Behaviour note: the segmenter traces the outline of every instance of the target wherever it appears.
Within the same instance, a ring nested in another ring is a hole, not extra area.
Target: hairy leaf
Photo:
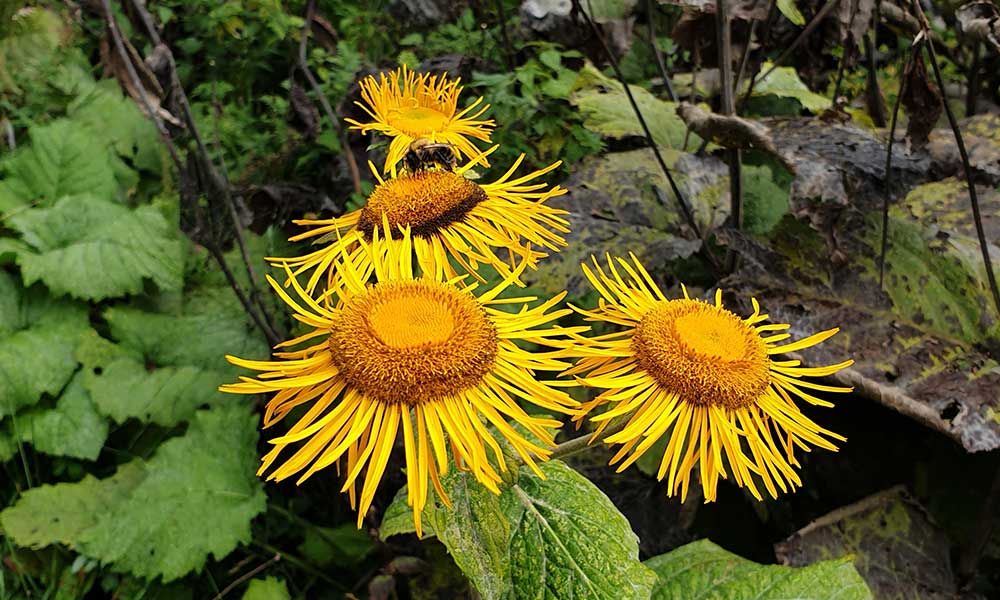
[[[648,560],[644,564],[654,570],[659,578],[652,595],[653,600],[685,600],[691,598],[710,598],[720,600],[740,600],[748,598],[763,600],[783,600],[791,598],[814,600],[867,600],[874,597],[849,559],[823,561],[799,569],[774,565],[760,565],[725,550],[707,540],[699,540]]]
[[[89,460],[96,460],[102,449],[108,434],[108,424],[98,413],[78,374],[68,385],[54,408],[41,410],[33,409],[15,416],[17,433],[22,441],[31,443],[36,450],[54,456],[64,456]]]
[[[17,151],[13,156],[2,163],[4,178],[0,183],[0,214],[9,213],[12,209],[29,205],[48,207],[64,196],[88,194],[100,199],[111,200],[116,194],[117,186],[107,151],[99,143],[96,147],[86,126],[61,118],[47,125],[35,127],[30,130],[31,144]]]
[[[101,514],[95,526],[82,534],[80,544],[83,553],[138,576],[150,578],[161,576],[167,582],[202,568],[210,553],[220,560],[239,544],[250,541],[250,520],[264,510],[266,499],[260,482],[253,474],[256,462],[256,416],[239,406],[197,412],[186,435],[165,442],[146,466],[148,475],[114,510]]]
[[[152,279],[160,289],[172,290],[181,288],[183,265],[183,244],[164,218],[154,207],[141,207],[133,210],[88,194],[61,198],[52,208],[29,209],[10,217],[10,223],[36,251],[19,255],[17,260],[27,285],[40,280],[56,294],[68,294],[79,298],[95,300],[142,292],[144,279]]]
[[[84,366],[83,382],[101,413],[121,424],[130,417],[168,427],[186,420],[200,407],[219,404],[232,399],[218,392],[216,388],[229,379],[227,374],[191,366],[172,367],[168,366],[154,368],[147,365],[139,354],[99,337],[93,331],[78,348],[77,357]]]

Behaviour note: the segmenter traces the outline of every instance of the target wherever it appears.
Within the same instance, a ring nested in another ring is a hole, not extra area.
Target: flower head
[[[269,258],[272,264],[289,266],[295,276],[312,270],[304,289],[312,294],[325,274],[330,279],[336,274],[331,268],[339,258],[352,264],[366,276],[372,269],[371,253],[364,249],[376,228],[386,222],[397,238],[401,227],[412,231],[413,247],[422,270],[429,272],[442,267],[449,278],[459,275],[448,260],[450,256],[468,273],[481,280],[477,273],[480,263],[489,264],[506,279],[521,262],[533,269],[545,254],[536,248],[556,250],[567,244],[560,234],[569,231],[564,211],[544,204],[548,199],[566,193],[564,188],[531,182],[559,166],[559,162],[520,177],[512,176],[523,160],[523,154],[502,177],[493,183],[478,184],[464,177],[464,173],[475,164],[474,160],[455,171],[431,170],[406,173],[384,180],[376,173],[379,183],[362,208],[333,219],[294,221],[314,228],[290,239],[296,241],[315,238],[331,242],[323,248],[296,258]],[[388,245],[372,246],[375,251],[386,252]]]
[[[626,418],[624,428],[604,439],[606,443],[621,445],[611,464],[619,463],[619,472],[637,460],[665,435],[670,436],[657,473],[658,479],[668,478],[668,495],[686,497],[691,472],[698,467],[706,501],[714,501],[719,478],[729,478],[761,499],[756,483],[761,482],[772,497],[802,484],[796,472],[795,446],[807,452],[813,446],[835,451],[832,441],[846,439],[817,425],[799,410],[797,399],[821,406],[833,406],[807,391],[848,392],[850,388],[821,385],[802,378],[828,376],[854,363],[850,360],[823,367],[803,367],[798,360],[772,360],[772,356],[813,346],[833,336],[839,329],[827,330],[784,345],[778,344],[790,337],[788,324],[768,324],[755,298],[753,314],[744,319],[723,307],[719,290],[713,304],[689,298],[685,289],[683,299],[667,300],[633,254],[631,264],[622,258],[608,259],[608,273],[593,259],[593,270],[583,264],[584,273],[602,297],[597,310],[578,310],[590,320],[614,323],[627,328],[621,332],[590,338],[572,334],[579,346],[572,351],[583,358],[568,372],[585,385],[606,389],[583,409],[580,416],[599,405],[612,404],[612,408],[592,418],[601,432],[613,418]]]
[[[432,142],[452,144],[458,152],[470,158],[478,155],[484,166],[489,166],[469,138],[488,142],[495,121],[478,119],[489,107],[481,97],[459,112],[457,108],[458,98],[463,88],[459,84],[461,79],[449,80],[446,75],[418,74],[404,66],[397,70],[380,74],[379,79],[369,76],[360,82],[363,102],[355,102],[372,118],[371,122],[364,123],[351,119],[345,119],[354,128],[363,132],[376,131],[392,137],[382,172],[389,172],[406,154],[412,142],[418,139],[427,139]]]
[[[550,346],[563,331],[544,326],[570,311],[553,309],[565,293],[534,307],[527,307],[532,298],[499,299],[498,295],[512,283],[512,277],[477,295],[473,293],[478,284],[467,286],[437,270],[414,277],[410,231],[405,229],[400,240],[372,257],[377,282],[367,286],[362,273],[349,263],[340,266],[345,275],[317,301],[293,277],[289,280],[299,299],[293,299],[270,277],[269,282],[310,331],[279,346],[286,349],[311,340],[307,348],[277,352],[275,361],[256,361],[227,357],[233,364],[261,372],[256,378],[241,377],[241,382],[222,386],[222,391],[248,394],[276,392],[266,407],[264,426],[269,428],[300,404],[310,406],[286,434],[270,440],[274,447],[264,458],[260,473],[278,481],[297,474],[299,483],[323,468],[346,461],[345,491],[349,492],[352,506],[356,506],[355,482],[362,481],[358,526],[367,512],[400,430],[403,436],[409,503],[413,508],[417,532],[421,531],[420,514],[427,500],[428,478],[444,502],[449,502],[438,480],[448,469],[447,447],[451,448],[455,461],[495,493],[505,462],[496,435],[502,436],[526,464],[538,471],[535,460],[547,460],[558,420],[528,415],[518,403],[519,399],[552,411],[571,413],[579,405],[565,393],[535,379],[534,371],[559,371],[570,366],[546,354],[527,352],[516,343],[520,340]],[[512,427],[514,422],[539,440],[537,444]],[[518,310],[509,312],[495,306],[513,303]],[[385,245],[376,231],[372,246]]]

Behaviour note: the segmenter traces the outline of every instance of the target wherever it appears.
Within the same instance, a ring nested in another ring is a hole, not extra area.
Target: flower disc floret
[[[389,179],[377,186],[362,209],[358,222],[358,228],[365,236],[367,241],[371,240],[373,230],[387,223],[396,238],[401,227],[410,227],[414,236],[424,238],[432,237],[442,229],[462,220],[473,208],[488,198],[481,186],[459,174],[449,171],[422,171]]]
[[[328,342],[332,361],[347,382],[366,396],[388,403],[402,402],[412,406],[443,399],[475,386],[493,369],[498,351],[497,329],[482,306],[469,294],[443,285],[421,280],[384,282],[347,301],[341,309],[341,317],[332,325]]]
[[[638,365],[661,384],[696,405],[714,405],[737,409],[752,405],[765,391],[769,384],[770,364],[766,346],[754,329],[732,312],[697,300],[680,299],[664,302],[649,311],[636,326],[631,345]]]

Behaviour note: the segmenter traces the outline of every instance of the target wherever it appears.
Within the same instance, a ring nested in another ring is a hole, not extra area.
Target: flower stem
[[[592,434],[586,434],[561,443],[554,448],[550,457],[551,459],[562,458],[578,453],[590,447],[597,446],[592,442],[596,441],[596,435]],[[602,433],[600,440],[602,442],[611,436],[623,430],[630,420],[630,415],[625,415],[612,422]]]

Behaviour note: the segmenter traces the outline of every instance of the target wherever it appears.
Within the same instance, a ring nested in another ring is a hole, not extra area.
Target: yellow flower
[[[506,173],[495,182],[480,185],[464,177],[464,173],[475,164],[475,159],[456,171],[440,170],[419,171],[384,180],[376,173],[379,183],[362,208],[333,219],[293,221],[314,228],[289,239],[296,241],[320,237],[331,242],[321,249],[296,258],[268,258],[273,265],[289,265],[296,277],[312,269],[304,290],[313,293],[324,274],[333,278],[331,267],[338,258],[353,264],[366,277],[372,268],[370,255],[363,247],[363,242],[370,241],[373,231],[385,221],[397,237],[400,228],[410,227],[418,263],[425,273],[441,267],[450,278],[458,275],[449,261],[449,255],[467,272],[482,281],[477,272],[480,263],[491,265],[505,278],[523,261],[533,269],[546,254],[535,249],[541,247],[556,251],[567,244],[560,233],[569,232],[568,223],[562,216],[567,212],[545,205],[547,199],[567,193],[559,185],[546,189],[546,183],[529,183],[558,167],[560,162],[520,177],[512,176],[523,160],[523,154]],[[385,252],[389,245],[380,244],[374,250]]]
[[[312,340],[308,348],[276,352],[277,361],[256,361],[227,356],[233,364],[260,372],[257,378],[241,377],[241,382],[222,386],[221,391],[248,394],[277,392],[267,405],[263,425],[269,428],[301,404],[309,408],[286,434],[270,440],[274,447],[264,458],[259,474],[269,471],[268,479],[280,480],[299,474],[299,484],[317,471],[346,459],[346,476],[343,491],[349,491],[352,506],[357,506],[355,485],[364,469],[357,526],[361,527],[400,430],[403,438],[409,501],[419,533],[430,480],[444,503],[449,502],[438,481],[448,468],[447,447],[451,448],[455,461],[496,494],[500,477],[493,463],[502,471],[507,468],[496,435],[502,436],[527,465],[538,471],[535,460],[547,460],[558,420],[528,415],[518,402],[524,401],[547,410],[573,414],[579,404],[561,391],[535,379],[534,371],[560,371],[570,366],[547,353],[531,353],[518,346],[518,340],[552,346],[564,331],[546,325],[571,311],[554,309],[566,292],[530,309],[526,303],[534,298],[501,299],[497,296],[512,283],[512,277],[479,295],[472,294],[478,284],[463,286],[439,269],[414,278],[410,232],[405,230],[401,240],[372,255],[377,283],[366,285],[362,274],[350,264],[340,265],[345,275],[316,301],[292,277],[290,282],[299,299],[293,299],[269,276],[270,283],[295,314],[295,318],[311,328],[306,334],[278,346],[285,349]],[[541,442],[535,444],[513,428],[515,422]],[[495,307],[511,303],[517,309],[509,312]],[[385,245],[376,232],[372,246]],[[286,449],[292,454],[278,460]],[[340,298],[335,308],[330,298]]]
[[[383,172],[388,172],[404,157],[413,141],[424,138],[432,142],[452,144],[460,153],[470,158],[479,155],[479,151],[468,138],[489,142],[495,121],[478,119],[489,107],[481,97],[461,111],[456,110],[458,98],[463,88],[459,86],[460,79],[450,80],[445,75],[417,74],[405,66],[398,70],[380,74],[379,79],[369,76],[359,83],[364,103],[356,102],[373,120],[365,123],[346,118],[352,129],[359,129],[363,132],[376,131],[391,137]],[[483,166],[490,166],[480,154]]]
[[[667,300],[633,254],[631,264],[619,257],[608,257],[608,273],[593,258],[594,270],[582,265],[586,276],[602,296],[597,310],[577,310],[592,321],[604,321],[627,327],[625,331],[589,338],[571,334],[578,346],[570,351],[583,358],[566,374],[577,375],[582,384],[606,389],[594,400],[584,405],[579,417],[599,405],[612,404],[610,410],[592,418],[601,433],[611,420],[629,414],[624,428],[605,439],[605,443],[622,445],[611,461],[621,472],[646,452],[664,435],[669,436],[657,475],[661,481],[666,475],[668,495],[686,498],[691,472],[698,467],[706,501],[715,501],[719,478],[729,478],[761,499],[756,483],[760,481],[772,497],[801,485],[794,453],[795,446],[807,452],[813,446],[837,451],[831,440],[845,441],[843,437],[826,430],[802,414],[795,400],[822,406],[833,405],[806,391],[849,392],[851,388],[821,385],[802,378],[828,376],[854,363],[850,360],[824,367],[803,367],[798,360],[772,360],[772,356],[813,346],[833,336],[839,329],[824,331],[784,345],[778,343],[789,338],[788,324],[764,324],[768,317],[753,298],[753,314],[744,319],[722,307],[721,291],[717,291],[714,304],[690,299],[685,288],[683,299]]]

